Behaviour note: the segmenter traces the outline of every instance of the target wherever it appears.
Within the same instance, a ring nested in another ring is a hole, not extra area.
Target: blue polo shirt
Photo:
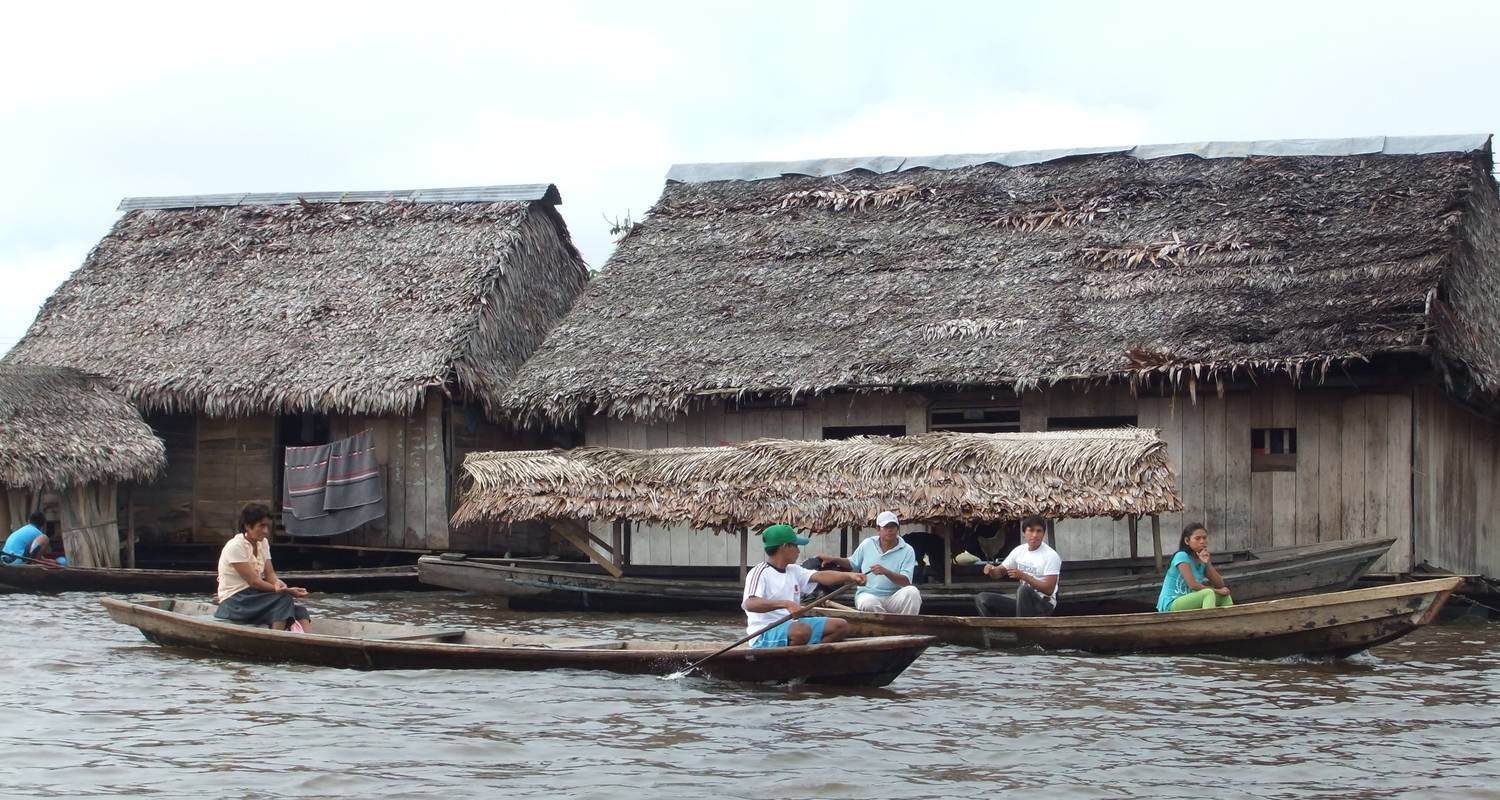
[[[878,564],[911,580],[914,574],[916,559],[914,548],[899,537],[895,546],[886,552],[881,551],[878,536],[863,540],[849,558],[852,569],[866,573],[873,565]],[[866,584],[857,588],[856,599],[862,594],[871,593],[879,597],[889,597],[900,588],[887,577],[879,575],[868,575]]]
[[[31,524],[27,524],[11,533],[6,540],[2,551],[5,556],[32,556],[31,550],[36,539],[44,535],[43,531]],[[9,565],[20,565],[26,562],[18,558],[8,558],[0,557],[0,561]]]

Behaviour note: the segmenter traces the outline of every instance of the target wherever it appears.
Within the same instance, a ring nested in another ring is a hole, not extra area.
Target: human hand
[[[869,571],[871,574],[888,577],[891,575],[890,571],[881,565],[877,564],[871,567]]]
[[[856,585],[861,586],[866,585],[867,580],[865,575],[861,573],[851,573],[851,577],[850,582]]]
[[[985,563],[983,567],[983,575],[987,577],[991,575],[992,571],[996,569],[996,565],[989,563]]]
[[[1005,571],[1007,576],[1012,579],[1020,580],[1022,574],[1023,574],[1021,570],[1017,568],[1006,568]]]
[[[285,590],[295,598],[302,598],[307,596],[308,592],[305,588],[299,587],[285,587]]]
[[[788,600],[782,603],[782,607],[789,612],[794,613],[798,612],[801,608],[801,605],[795,601]]]
[[[1226,587],[1215,587],[1214,590],[1215,593],[1220,596],[1229,596],[1230,590]]]
[[[279,592],[286,590],[289,586],[281,579],[279,578],[274,581],[275,590]]]
[[[825,566],[836,561],[836,557],[824,553],[820,553],[815,557],[819,560],[820,564]]]
[[[1206,548],[1197,553],[1200,561],[1205,564],[1211,564],[1211,555],[1209,550]]]

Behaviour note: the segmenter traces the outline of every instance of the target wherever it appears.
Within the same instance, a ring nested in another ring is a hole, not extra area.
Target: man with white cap
[[[912,615],[920,613],[921,601],[920,590],[912,583],[917,557],[914,548],[902,539],[899,532],[899,518],[893,511],[883,511],[876,517],[878,536],[862,541],[848,559],[819,554],[819,558],[825,565],[830,563],[857,572],[870,574],[866,583],[856,590],[855,607],[861,611]]]

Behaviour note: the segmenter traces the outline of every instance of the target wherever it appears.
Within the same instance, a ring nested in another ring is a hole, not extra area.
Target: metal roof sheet
[[[525,184],[440,188],[413,190],[285,193],[243,193],[125,198],[119,205],[119,211],[143,209],[172,209],[229,206],[273,205],[300,203],[354,203],[399,201],[422,203],[531,202],[561,203],[560,194],[554,184]]]
[[[667,177],[668,182],[691,183],[731,180],[747,181],[790,176],[826,177],[861,170],[879,174],[921,168],[944,170],[987,164],[1015,167],[1090,155],[1123,154],[1143,160],[1188,155],[1204,158],[1240,158],[1252,156],[1344,156],[1368,154],[1411,155],[1444,152],[1470,152],[1489,148],[1489,134],[1460,135],[1389,137],[1380,136],[1331,139],[1295,139],[1225,142],[1201,142],[1120,147],[1075,148],[979,154],[939,155],[903,158],[897,157],[833,158],[783,162],[702,163],[672,165]]]

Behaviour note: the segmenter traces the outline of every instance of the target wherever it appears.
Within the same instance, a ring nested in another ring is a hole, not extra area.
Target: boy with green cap
[[[767,558],[748,573],[741,606],[747,615],[747,636],[780,619],[785,619],[801,608],[801,598],[814,582],[828,587],[849,583],[864,585],[864,574],[829,570],[811,571],[799,565],[800,546],[808,544],[810,540],[798,536],[790,525],[776,524],[765,528],[761,533]],[[848,624],[844,620],[819,617],[802,617],[779,625],[756,637],[750,647],[796,646],[843,640],[848,634]]]

